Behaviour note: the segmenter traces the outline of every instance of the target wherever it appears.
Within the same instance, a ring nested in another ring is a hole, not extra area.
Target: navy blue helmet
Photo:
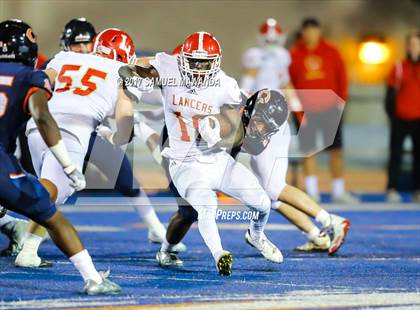
[[[84,18],[77,18],[73,19],[66,24],[60,39],[60,44],[64,50],[69,50],[70,45],[81,43],[88,43],[92,42],[96,34],[94,26]]]
[[[15,20],[7,20],[0,23],[0,62],[12,62],[21,63],[30,67],[34,67],[36,63],[38,52],[38,47],[36,41],[36,37],[31,27],[21,20],[13,19]]]
[[[249,126],[247,133],[249,136],[253,136],[253,138],[265,139],[276,133],[283,124],[287,121],[288,115],[288,106],[285,98],[278,90],[264,89],[257,92],[249,98],[248,107],[245,111],[247,118],[247,122],[244,126]],[[257,124],[264,124],[263,129],[257,129]]]

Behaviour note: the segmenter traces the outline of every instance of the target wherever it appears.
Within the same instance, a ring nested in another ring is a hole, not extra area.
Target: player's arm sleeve
[[[259,51],[255,48],[251,48],[244,53],[242,57],[242,64],[243,68],[248,69],[252,69],[260,67],[261,63],[261,58],[259,54]]]
[[[289,85],[291,80],[289,72],[289,68],[291,64],[291,58],[290,53],[286,50],[285,49],[284,58],[284,62],[283,67],[284,69],[282,73],[282,85]]]
[[[338,86],[337,93],[342,100],[346,101],[348,97],[348,81],[346,68],[343,60],[338,50],[336,52],[336,60],[337,68],[336,66],[337,72],[337,84]]]
[[[23,110],[28,113],[29,113],[28,106],[29,99],[32,94],[36,91],[40,89],[44,90],[48,99],[51,98],[52,94],[52,90],[50,81],[46,73],[42,71],[35,70],[28,74],[28,80],[30,87],[27,92],[23,103]]]
[[[225,80],[225,85],[221,85],[221,87],[225,87],[226,89],[226,93],[225,91],[223,102],[227,105],[237,107],[242,103],[242,99],[243,99],[241,90],[239,87],[237,81],[232,78],[228,77],[226,81]]]
[[[172,57],[164,53],[157,53],[154,58],[149,61],[149,63],[157,72],[160,77],[164,77],[168,75],[169,74],[168,67],[168,60],[170,60],[166,58],[170,57]]]
[[[260,62],[260,58],[256,49],[253,48],[246,51],[242,57],[242,66],[244,71],[240,81],[240,87],[243,89],[250,90],[250,91],[254,89],[255,81],[255,77],[261,64]]]
[[[290,54],[290,58],[291,62],[289,66],[289,76],[292,84],[295,84],[297,76],[297,58],[294,51],[292,50]]]
[[[66,54],[63,53],[65,52],[61,52],[57,54],[46,64],[45,69],[49,69],[50,68],[56,71],[57,72],[59,72],[61,67],[63,63],[63,59],[64,59]]]

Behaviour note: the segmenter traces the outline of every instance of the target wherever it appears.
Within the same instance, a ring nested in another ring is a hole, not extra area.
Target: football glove
[[[212,147],[220,141],[222,140],[220,134],[220,124],[217,118],[213,116],[208,116],[204,118],[199,120],[199,127],[198,129],[202,139],[203,139],[207,142],[208,146],[208,147]],[[212,121],[213,121],[214,127],[212,127],[211,122]]]
[[[86,186],[86,181],[84,176],[81,172],[77,170],[75,166],[72,165],[65,168],[64,167],[64,171],[69,179],[70,179],[70,186],[74,188],[76,190],[74,191],[79,191],[83,190]]]

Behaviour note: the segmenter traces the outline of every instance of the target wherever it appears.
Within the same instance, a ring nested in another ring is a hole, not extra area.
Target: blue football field
[[[248,225],[247,221],[222,221],[219,226],[224,247],[234,254],[234,269],[231,277],[222,277],[218,275],[212,258],[200,236],[197,227],[193,227],[185,240],[189,251],[179,254],[184,261],[184,267],[176,269],[164,269],[158,266],[154,258],[159,246],[147,243],[147,230],[129,206],[115,205],[106,198],[93,199],[87,204],[64,207],[65,212],[77,227],[98,268],[102,270],[111,269],[111,278],[123,287],[123,294],[114,296],[91,297],[80,294],[83,284],[78,273],[48,239],[41,247],[40,255],[55,263],[51,269],[16,269],[11,258],[0,258],[0,309],[94,308],[109,309],[263,309],[314,309],[369,308],[390,309],[395,308],[420,309],[420,206],[412,204],[391,205],[366,203],[355,206],[341,207],[327,203],[326,208],[351,220],[352,226],[344,244],[336,256],[330,257],[324,253],[296,253],[293,248],[305,242],[305,237],[276,213],[272,213],[266,232],[267,236],[282,249],[285,260],[283,264],[276,265],[265,260],[253,249],[244,242],[244,234]],[[167,222],[174,209],[160,206],[156,209],[163,222]],[[0,236],[0,246],[6,246],[6,239]]]

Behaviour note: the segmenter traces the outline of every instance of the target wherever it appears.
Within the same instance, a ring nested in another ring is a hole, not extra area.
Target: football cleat
[[[158,251],[156,255],[156,259],[160,266],[167,267],[182,267],[183,265],[183,261],[175,254],[177,253],[169,252]]]
[[[332,221],[331,225],[323,230],[324,233],[328,234],[331,240],[331,245],[328,251],[330,256],[337,252],[342,245],[344,241],[346,235],[350,227],[351,223],[350,221],[341,217],[335,215],[331,215],[331,219]]]
[[[2,250],[0,254],[2,256],[16,256],[21,251],[26,234],[27,222],[22,220],[17,219],[13,221],[6,224],[0,228],[1,232],[5,234],[9,240],[9,244],[7,248]]]
[[[99,284],[92,280],[88,280],[85,285],[83,289],[83,292],[88,295],[109,295],[118,294],[122,291],[121,287],[117,284],[107,279],[109,275],[109,271],[105,272],[98,272],[101,276],[103,281]]]
[[[150,243],[161,244],[163,243],[165,236],[163,236],[163,237],[156,233],[156,232],[149,230],[148,233],[148,239]],[[187,250],[187,248],[185,244],[181,242],[171,247],[173,248],[170,251],[179,253],[180,252],[186,252]]]
[[[326,234],[321,234],[313,240],[311,240],[304,244],[295,248],[296,251],[311,252],[321,252],[328,251],[331,245],[331,241],[329,236]]]
[[[30,268],[48,268],[53,266],[53,263],[49,261],[42,259],[35,253],[36,254],[30,253],[24,253],[21,251],[17,256],[15,260],[15,266],[17,267]]]
[[[246,242],[253,247],[254,247],[268,260],[275,263],[282,263],[283,261],[283,256],[281,252],[272,242],[268,240],[268,239],[263,232],[262,235],[260,239],[256,240],[251,237],[250,232],[251,231],[247,230],[245,237]]]
[[[230,276],[232,273],[232,267],[233,257],[231,253],[226,251],[224,251],[218,259],[217,262],[216,266],[219,274],[223,276]]]

